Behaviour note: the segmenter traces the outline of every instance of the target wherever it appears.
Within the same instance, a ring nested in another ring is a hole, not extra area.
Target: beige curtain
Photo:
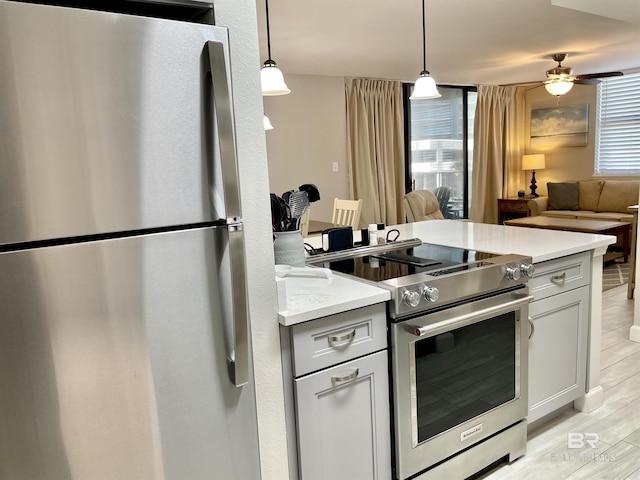
[[[363,199],[360,227],[373,223],[384,223],[388,225],[404,223],[404,216],[401,199],[404,194],[404,134],[402,85],[401,81],[392,81],[368,79],[346,79],[347,142],[351,173],[351,186],[353,199]]]
[[[506,124],[505,147],[505,159],[503,185],[503,197],[516,197],[518,190],[522,190],[524,186],[522,182],[524,175],[521,169],[522,163],[522,157],[525,153],[525,148],[527,140],[525,136],[526,112],[526,106],[525,93],[528,87],[516,87],[514,96],[507,109]]]
[[[470,219],[475,222],[488,223],[496,223],[498,218],[497,199],[515,194],[520,176],[519,168],[523,151],[522,129],[524,110],[524,95],[515,87],[508,87],[479,85],[475,117],[472,185],[472,197]]]

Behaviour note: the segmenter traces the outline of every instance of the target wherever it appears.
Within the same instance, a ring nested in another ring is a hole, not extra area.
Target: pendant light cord
[[[425,17],[426,19],[425,6],[426,0],[422,0],[422,16],[423,46],[423,71],[426,71],[426,22]]]
[[[267,61],[272,62],[271,55],[270,32],[269,13],[269,11],[268,0],[265,0],[266,12],[266,19],[267,33],[268,53],[268,57]]]

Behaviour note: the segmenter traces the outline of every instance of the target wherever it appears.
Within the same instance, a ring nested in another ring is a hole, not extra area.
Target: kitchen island
[[[400,230],[400,238],[418,238],[426,242],[500,254],[516,253],[531,256],[535,265],[588,251],[591,259],[590,272],[589,319],[588,330],[586,394],[574,402],[574,407],[580,411],[591,412],[603,403],[603,392],[600,381],[601,320],[602,308],[602,277],[603,257],[609,245],[615,243],[616,236],[547,230],[532,230],[526,228],[450,220],[436,220],[399,225],[392,227]]]
[[[498,254],[518,254],[530,256],[538,271],[528,283],[533,297],[529,314],[536,326],[530,341],[530,367],[529,390],[534,402],[530,409],[529,422],[538,420],[573,401],[575,409],[590,412],[602,403],[602,390],[599,377],[602,273],[602,262],[607,246],[615,241],[615,237],[604,235],[540,230],[535,232],[524,228],[446,220],[405,224],[387,228],[387,232],[393,227],[400,232],[399,240],[418,238],[424,242]],[[285,325],[296,324],[293,317],[285,307],[280,314],[280,324]],[[309,237],[306,241],[316,247],[320,246],[322,240],[318,237]],[[359,282],[355,278],[334,274],[335,279]],[[288,282],[294,290],[301,287],[296,280]],[[313,318],[313,314],[301,316],[299,310],[295,316],[306,319]],[[372,293],[372,299],[379,300],[378,292]],[[283,359],[289,354],[283,351]],[[354,240],[359,240],[357,231]]]

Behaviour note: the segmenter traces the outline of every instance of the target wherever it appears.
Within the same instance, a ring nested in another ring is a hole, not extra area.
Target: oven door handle
[[[514,309],[533,300],[533,296],[525,294],[516,293],[513,300],[507,301],[479,310],[467,313],[445,321],[439,322],[435,325],[413,325],[409,323],[406,326],[407,330],[416,336],[421,337],[427,335],[435,335],[478,322],[499,312],[510,310]]]

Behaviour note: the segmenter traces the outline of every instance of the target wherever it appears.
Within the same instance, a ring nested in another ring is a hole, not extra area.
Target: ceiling
[[[640,68],[640,0],[481,0],[426,0],[427,68],[439,84],[502,84],[543,80],[547,69],[557,66],[549,57],[554,53],[570,53],[563,66],[573,67],[574,74],[582,74],[635,69]],[[422,68],[422,0],[269,0],[272,57],[284,74],[299,74],[396,79],[413,82]],[[261,61],[267,60],[265,0],[257,0],[259,38]]]

